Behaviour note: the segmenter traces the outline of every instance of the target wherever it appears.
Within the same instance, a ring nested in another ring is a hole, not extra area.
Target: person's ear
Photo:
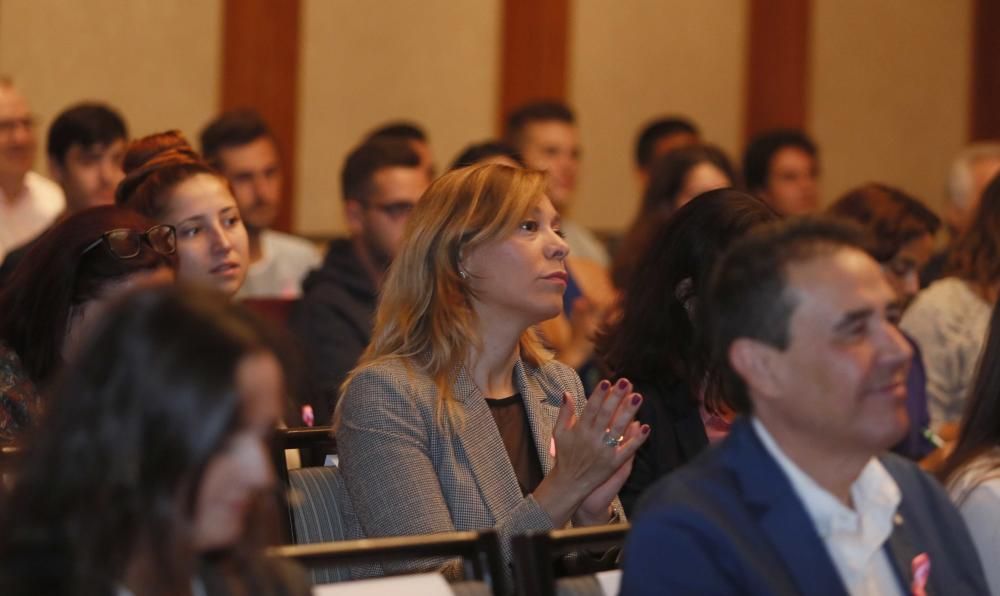
[[[471,272],[476,271],[476,250],[470,251],[463,246],[458,249],[457,264],[459,275],[464,279],[469,279],[474,274]]]
[[[780,396],[782,383],[782,351],[765,343],[749,338],[738,338],[731,343],[728,353],[728,357],[731,367],[743,380],[752,394],[761,398],[766,399]]]
[[[344,208],[345,222],[350,236],[358,236],[363,234],[365,230],[364,220],[363,216],[364,206],[360,201],[353,199],[346,199],[344,203]]]

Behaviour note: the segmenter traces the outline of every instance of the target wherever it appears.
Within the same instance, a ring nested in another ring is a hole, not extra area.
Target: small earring
[[[468,280],[469,276],[467,272],[463,270],[459,269],[458,273],[459,273],[460,278],[463,280]]]

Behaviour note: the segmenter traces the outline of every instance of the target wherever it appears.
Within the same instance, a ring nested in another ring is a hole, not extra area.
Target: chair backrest
[[[269,555],[290,558],[309,568],[326,567],[331,565],[358,566],[392,560],[420,559],[442,557],[460,557],[464,560],[465,580],[482,582],[489,587],[491,593],[497,593],[502,572],[502,563],[497,535],[492,529],[478,532],[452,532],[424,535],[380,538],[275,547],[268,550]]]
[[[289,316],[297,300],[294,298],[284,298],[278,297],[264,298],[259,297],[242,299],[241,304],[262,317],[270,321],[282,329],[287,328]]]
[[[579,557],[588,556],[580,553],[605,551],[615,547],[621,547],[630,527],[627,523],[530,533],[512,537],[515,593],[525,596],[553,596],[565,594],[587,595],[602,594],[601,583],[592,573],[574,578],[559,578],[555,568],[556,561],[567,555],[577,553]],[[615,568],[617,561],[599,561],[595,567]],[[581,569],[589,565],[578,564]]]
[[[288,476],[290,482],[289,501],[295,543],[300,545],[349,541],[363,539],[364,535],[338,468],[334,466],[301,468],[289,471]],[[329,583],[383,574],[379,565],[370,565],[366,567],[349,568],[345,567],[316,567],[311,570],[314,583]]]
[[[272,441],[272,460],[278,477],[289,496],[285,498],[286,510],[281,522],[285,543],[296,543],[294,516],[291,504],[291,486],[285,450],[298,449],[302,466],[323,466],[326,454],[336,454],[336,442],[332,435],[332,426],[318,426],[306,428],[286,428],[277,430]]]
[[[0,492],[7,490],[13,485],[13,470],[19,458],[23,455],[20,448],[14,445],[0,445]]]

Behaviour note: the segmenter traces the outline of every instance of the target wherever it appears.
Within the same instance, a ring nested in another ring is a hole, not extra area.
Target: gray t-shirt
[[[958,422],[961,418],[965,401],[974,380],[990,319],[992,306],[975,293],[967,282],[955,277],[949,277],[936,282],[920,293],[903,316],[900,327],[916,341],[922,351],[927,377],[928,406],[932,427],[938,429],[942,424]]]

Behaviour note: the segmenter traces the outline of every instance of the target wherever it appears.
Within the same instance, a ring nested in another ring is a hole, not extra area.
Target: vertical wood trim
[[[282,159],[284,178],[283,199],[274,228],[288,232],[292,227],[295,197],[296,160],[295,156],[300,40],[301,0],[224,0],[223,29],[223,53],[220,101],[222,110],[248,107],[257,110],[270,126],[274,134]]]
[[[519,105],[532,100],[545,99],[565,100],[567,91],[570,11],[569,0],[503,0],[500,97],[497,132],[502,135],[507,114]]]
[[[1000,34],[1000,3],[995,0],[974,0],[972,15],[972,53],[971,60],[972,68],[970,101],[969,136],[970,140],[1000,139]]]
[[[807,124],[810,78],[812,0],[750,0],[749,12],[746,109],[745,114],[745,135],[747,139],[758,133],[771,128],[782,127],[805,128]]]

